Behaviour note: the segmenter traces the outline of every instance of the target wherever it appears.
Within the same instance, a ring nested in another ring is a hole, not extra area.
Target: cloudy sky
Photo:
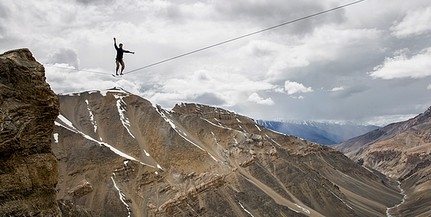
[[[38,61],[45,65],[47,80],[56,93],[66,93],[109,88],[118,86],[143,97],[168,109],[180,102],[196,102],[225,108],[256,119],[277,120],[327,120],[382,124],[406,119],[422,112],[431,106],[431,2],[427,0],[368,0],[343,9],[288,25],[145,69],[127,74],[121,78],[111,77],[115,67],[113,37],[124,44],[124,48],[136,54],[125,54],[126,72],[197,49],[351,2],[343,0],[204,0],[119,0],[40,0],[36,1],[18,0],[0,0],[0,53],[25,46],[31,50]]]

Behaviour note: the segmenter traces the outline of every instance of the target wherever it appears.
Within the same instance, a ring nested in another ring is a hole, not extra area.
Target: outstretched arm
[[[134,54],[135,52],[130,51],[126,50],[122,50],[126,53],[129,53]]]
[[[114,47],[117,51],[118,49],[118,47],[116,43],[116,38],[114,36],[113,40],[114,38]]]

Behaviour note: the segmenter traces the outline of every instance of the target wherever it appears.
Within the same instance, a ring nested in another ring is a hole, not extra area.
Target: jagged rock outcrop
[[[60,216],[60,210],[56,202],[55,189],[58,174],[56,157],[51,153],[51,139],[55,120],[59,113],[59,103],[58,98],[45,81],[44,67],[36,61],[28,49],[20,49],[7,52],[0,55],[0,172],[0,216]]]
[[[342,151],[353,160],[369,168],[379,171],[387,176],[392,177],[400,181],[400,187],[406,196],[402,203],[391,208],[389,212],[395,216],[431,216],[431,111],[431,107],[423,113],[407,121],[391,124],[382,128],[352,139],[341,144],[337,148]]]
[[[82,212],[98,216],[241,216],[385,216],[387,208],[398,204],[402,198],[398,191],[396,182],[362,167],[350,160],[338,151],[299,139],[274,132],[257,125],[252,119],[223,109],[197,104],[178,104],[171,110],[166,110],[142,98],[121,89],[116,89],[60,95],[60,114],[54,130],[52,148],[59,162],[58,198],[64,206],[77,207]]]

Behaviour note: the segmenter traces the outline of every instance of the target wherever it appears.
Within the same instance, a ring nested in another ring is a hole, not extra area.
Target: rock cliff
[[[7,52],[0,55],[0,172],[0,216],[60,216],[60,210],[57,204],[55,188],[58,174],[57,162],[51,151],[51,139],[55,120],[59,113],[59,102],[57,97],[45,81],[44,67],[36,61],[28,49],[20,49]]]

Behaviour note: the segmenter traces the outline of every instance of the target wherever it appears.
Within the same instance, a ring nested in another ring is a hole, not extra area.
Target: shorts
[[[116,59],[116,63],[117,65],[120,64],[123,66],[124,66],[124,61],[121,59]]]

